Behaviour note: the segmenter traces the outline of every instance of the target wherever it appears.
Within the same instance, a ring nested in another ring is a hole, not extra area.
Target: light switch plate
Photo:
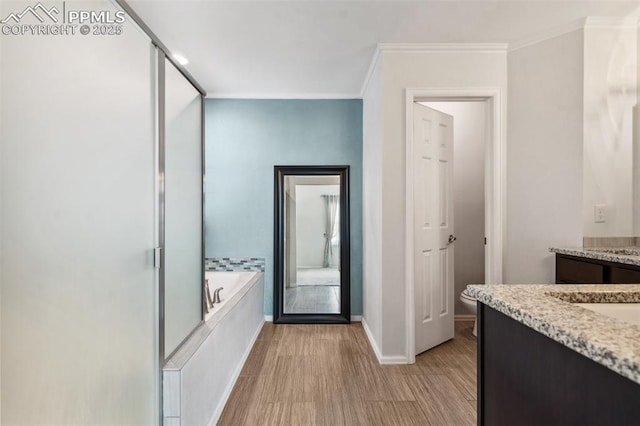
[[[596,204],[594,207],[594,222],[597,223],[602,223],[606,222],[606,216],[605,211],[606,205],[604,204]]]

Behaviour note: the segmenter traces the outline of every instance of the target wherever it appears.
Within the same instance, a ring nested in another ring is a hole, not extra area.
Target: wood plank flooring
[[[379,365],[360,323],[348,325],[277,325],[266,323],[253,348],[220,418],[219,425],[310,425],[327,426],[352,425],[476,425],[476,339],[471,333],[473,322],[456,322],[456,334],[454,339],[418,356],[414,365]]]

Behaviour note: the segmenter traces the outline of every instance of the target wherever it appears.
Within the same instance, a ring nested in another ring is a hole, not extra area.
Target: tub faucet
[[[223,291],[223,287],[220,287],[214,290],[213,300],[213,304],[217,303],[221,303],[220,296],[219,294],[222,289]]]
[[[213,304],[211,296],[209,284],[208,279],[205,279],[205,283],[204,287],[205,293],[204,298],[205,296],[205,304],[204,302],[205,309],[205,313],[209,313],[211,308],[212,308]]]

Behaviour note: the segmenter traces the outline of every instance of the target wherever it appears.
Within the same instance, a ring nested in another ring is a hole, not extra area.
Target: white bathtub
[[[214,291],[218,288],[223,287],[219,294],[222,303],[214,304],[209,313],[205,314],[205,322],[226,312],[225,307],[229,304],[233,304],[233,301],[242,296],[246,292],[247,288],[260,274],[253,272],[205,272],[205,280],[208,280],[211,297],[213,297]]]
[[[263,307],[264,293],[264,281],[262,272],[205,272],[205,278],[209,280],[211,292],[219,287],[223,287],[220,293],[221,303],[216,304],[205,320],[163,367],[163,422],[164,426],[205,425],[214,425],[217,421],[246,359],[264,323]]]

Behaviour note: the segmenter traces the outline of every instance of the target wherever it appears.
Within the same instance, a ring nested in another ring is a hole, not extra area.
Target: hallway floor
[[[454,339],[418,356],[414,365],[379,365],[360,323],[348,325],[277,325],[266,323],[253,348],[220,418],[218,425],[476,425],[476,339],[471,333],[473,322],[456,322],[456,333]]]

